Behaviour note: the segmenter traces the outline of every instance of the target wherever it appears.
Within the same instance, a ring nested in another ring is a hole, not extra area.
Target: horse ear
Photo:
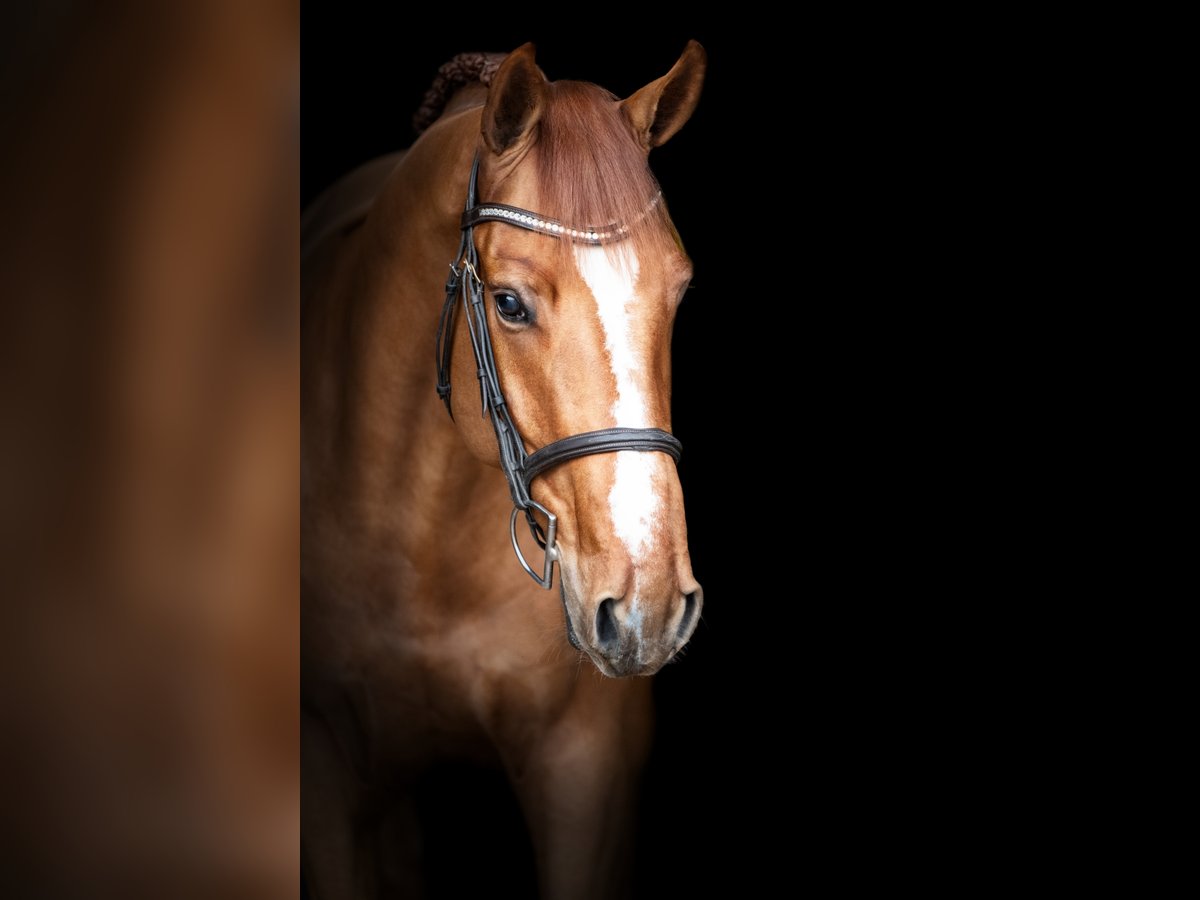
[[[706,67],[706,53],[700,44],[693,40],[687,44],[680,58],[667,74],[642,88],[621,103],[622,109],[634,128],[644,147],[648,150],[664,143],[678,131],[692,115],[699,99]]]
[[[482,118],[482,133],[487,146],[496,154],[502,153],[518,142],[537,123],[542,111],[547,83],[545,76],[535,63],[535,49],[533,43],[526,43],[511,53],[498,68],[491,82]]]

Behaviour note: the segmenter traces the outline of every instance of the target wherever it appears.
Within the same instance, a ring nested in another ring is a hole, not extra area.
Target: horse
[[[620,895],[628,889],[631,818],[654,719],[649,677],[683,649],[700,619],[704,593],[692,570],[670,413],[670,336],[693,270],[648,164],[649,152],[677,134],[697,106],[705,73],[706,52],[693,40],[668,72],[622,100],[592,83],[547,80],[529,43],[506,55],[480,55],[479,77],[460,87],[409,149],[366,164],[317,199],[302,223],[302,856],[306,886],[316,900],[420,891],[413,806],[403,789],[438,759],[500,763],[529,827],[541,894],[553,899]]]

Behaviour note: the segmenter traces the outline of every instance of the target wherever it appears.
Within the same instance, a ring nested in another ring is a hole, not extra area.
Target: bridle
[[[510,518],[510,538],[521,567],[544,589],[552,589],[554,563],[559,557],[556,543],[557,516],[529,496],[533,478],[560,464],[583,456],[627,450],[668,453],[677,464],[683,445],[672,434],[657,428],[609,428],[581,433],[552,442],[527,456],[521,436],[512,420],[499,381],[484,300],[484,293],[473,229],[479,222],[501,222],[555,237],[596,246],[626,236],[629,226],[618,224],[601,227],[574,228],[527,210],[501,204],[477,204],[479,157],[477,153],[472,166],[461,230],[460,246],[446,283],[446,297],[437,331],[435,353],[438,375],[437,392],[452,416],[450,372],[456,300],[461,298],[480,382],[483,415],[490,414],[499,447],[500,461],[514,505]],[[531,534],[545,555],[541,576],[530,566],[517,543],[517,512],[524,512]],[[549,525],[544,531],[534,516],[534,510],[545,516]],[[647,208],[647,212],[661,199],[657,194]]]

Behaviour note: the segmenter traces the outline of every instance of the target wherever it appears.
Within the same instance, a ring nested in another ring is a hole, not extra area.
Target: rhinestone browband
[[[612,224],[600,227],[592,226],[574,228],[552,219],[536,215],[524,209],[495,203],[472,207],[462,215],[461,227],[465,229],[485,221],[502,221],[533,231],[553,236],[563,236],[582,243],[599,244],[626,236],[630,229],[628,225]],[[643,220],[660,201],[662,196],[661,190],[649,202],[637,221]]]

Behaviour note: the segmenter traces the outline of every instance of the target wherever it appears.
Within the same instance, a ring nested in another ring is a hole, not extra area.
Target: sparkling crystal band
[[[502,204],[487,204],[471,208],[463,214],[461,225],[464,229],[484,221],[502,221],[533,231],[553,236],[565,236],[574,241],[591,244],[600,244],[606,241],[621,238],[629,232],[629,225],[611,224],[603,227],[589,226],[582,228],[574,228],[552,219],[535,214],[527,210]],[[643,220],[660,201],[662,196],[660,191],[649,202],[637,221]]]

